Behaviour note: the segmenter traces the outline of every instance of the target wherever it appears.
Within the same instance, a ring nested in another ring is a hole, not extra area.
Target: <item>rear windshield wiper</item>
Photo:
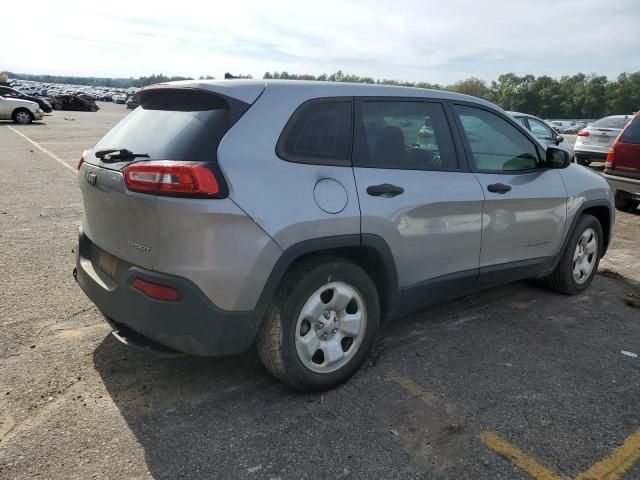
[[[119,160],[129,160],[137,158],[149,158],[149,153],[134,153],[127,149],[108,149],[104,150],[96,151],[95,156],[105,163],[112,162]]]

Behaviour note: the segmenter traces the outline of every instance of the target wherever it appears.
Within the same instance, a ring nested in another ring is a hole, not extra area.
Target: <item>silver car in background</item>
[[[539,139],[549,146],[556,146],[568,152],[573,162],[574,154],[574,149],[572,144],[566,141],[564,137],[555,130],[547,123],[543,120],[532,115],[518,112],[509,111],[508,113],[517,121],[534,134]]]
[[[525,278],[540,278],[554,291],[572,295],[587,289],[609,244],[615,214],[609,185],[600,175],[571,163],[568,152],[543,142],[499,108],[482,99],[459,94],[415,88],[326,82],[229,80],[220,82],[192,81],[153,85],[135,94],[140,104],[82,157],[77,176],[85,207],[77,251],[76,280],[125,344],[200,355],[241,354],[255,344],[265,366],[276,377],[302,392],[332,389],[355,373],[371,349],[381,319],[397,317],[477,290]]]
[[[605,117],[600,119],[578,132],[574,147],[576,160],[578,164],[588,166],[593,160],[605,162],[609,149],[616,138],[629,122],[633,116],[629,115],[615,115]]]

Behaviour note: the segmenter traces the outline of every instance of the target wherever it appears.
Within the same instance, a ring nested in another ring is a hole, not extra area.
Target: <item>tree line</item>
[[[339,70],[335,73],[318,75],[304,74],[291,74],[287,72],[266,72],[262,79],[310,80],[395,85],[453,91],[487,99],[507,110],[519,111],[547,118],[598,118],[606,115],[619,114],[628,114],[640,110],[640,72],[622,73],[612,80],[602,75],[581,73],[556,79],[546,75],[540,76],[529,75],[519,76],[513,73],[502,74],[495,81],[487,82],[478,78],[472,77],[447,85],[424,82],[409,82],[390,79],[375,79],[371,77],[346,74]],[[0,76],[5,75],[12,79],[30,80],[46,83],[59,83],[118,88],[141,87],[155,83],[179,80],[192,80],[192,77],[172,76],[157,74],[136,78],[106,78],[19,74],[10,72],[1,72]],[[233,75],[227,72],[224,78],[251,78],[251,75]],[[198,77],[202,80],[216,79],[209,75]]]
[[[370,77],[345,74],[341,71],[328,75],[292,74],[284,72],[265,72],[263,79],[281,79],[347,82],[394,85],[452,91],[486,99],[507,110],[524,112],[546,118],[597,118],[608,115],[619,114],[629,114],[640,110],[640,72],[619,74],[613,81],[602,75],[581,73],[556,79],[546,75],[537,77],[530,75],[519,76],[513,73],[502,74],[495,80],[488,83],[476,77],[471,77],[449,85],[423,82],[408,82],[385,79],[374,79]]]

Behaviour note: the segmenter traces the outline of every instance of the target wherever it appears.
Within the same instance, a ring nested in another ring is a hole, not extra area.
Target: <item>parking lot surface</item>
[[[383,325],[374,352],[360,372],[345,385],[322,395],[299,395],[270,377],[254,351],[230,358],[160,357],[127,349],[109,335],[110,329],[73,280],[74,247],[83,208],[74,173],[78,158],[127,112],[122,105],[104,104],[98,113],[58,112],[31,126],[0,125],[0,479],[54,478],[232,478],[252,479],[345,478],[559,479],[563,478],[640,479],[640,360],[622,352],[640,353],[640,311],[625,301],[640,278],[637,250],[640,215],[619,212],[614,241],[603,264],[607,269],[586,292],[572,298],[554,294],[530,282],[520,282],[459,299]]]

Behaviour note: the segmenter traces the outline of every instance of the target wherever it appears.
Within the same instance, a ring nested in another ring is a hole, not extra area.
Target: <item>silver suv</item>
[[[78,179],[86,209],[79,237],[76,277],[83,290],[100,309],[120,340],[134,346],[199,355],[224,355],[245,352],[255,342],[264,364],[278,378],[301,391],[318,391],[334,387],[355,373],[372,347],[380,319],[406,314],[431,304],[518,279],[539,278],[559,293],[575,294],[588,287],[609,244],[614,218],[612,195],[604,178],[571,162],[567,151],[545,145],[501,109],[481,99],[452,93],[409,88],[327,82],[189,81],[148,86],[136,95],[140,106],[113,128],[93,149],[82,154]]]

